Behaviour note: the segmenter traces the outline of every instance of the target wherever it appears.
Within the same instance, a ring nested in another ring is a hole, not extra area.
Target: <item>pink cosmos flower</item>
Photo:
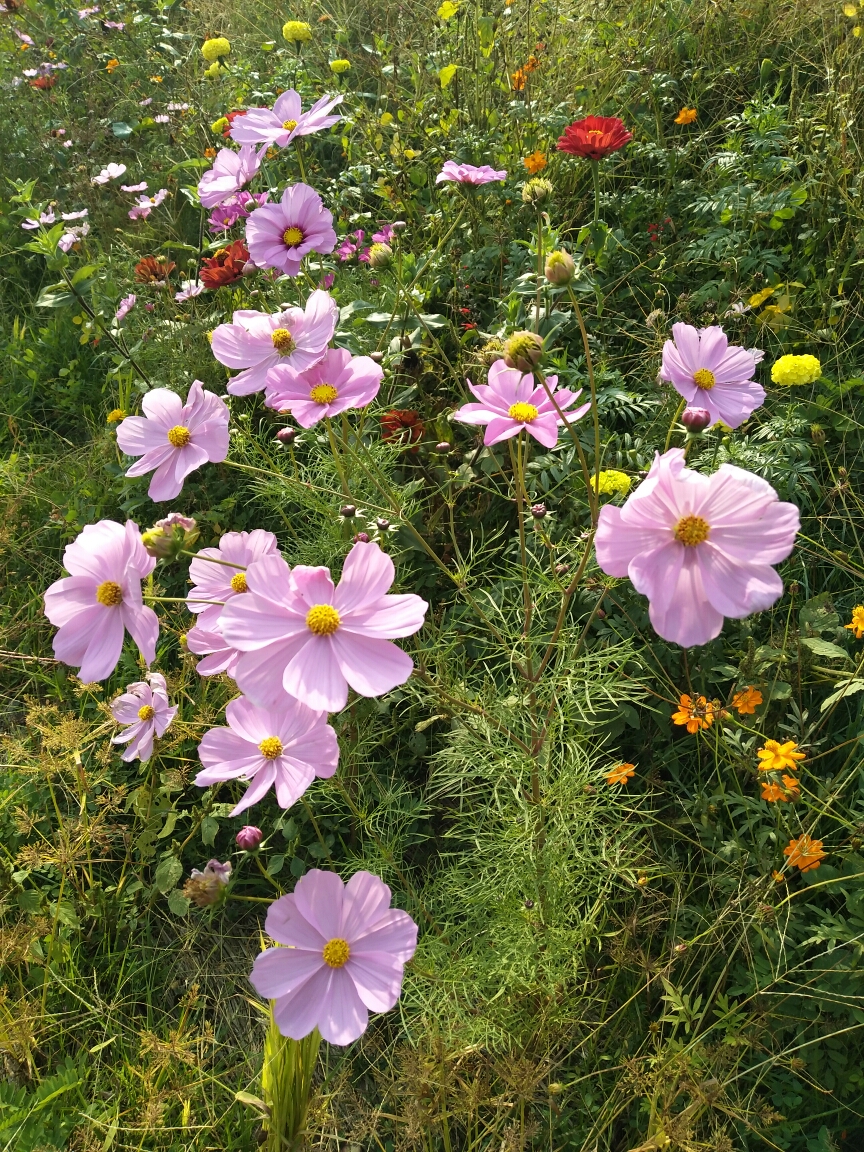
[[[479,167],[468,164],[461,164],[449,159],[444,164],[441,171],[436,178],[436,185],[445,182],[452,182],[463,183],[477,186],[496,181],[504,181],[507,176],[506,170],[497,171],[487,165]]]
[[[170,705],[164,676],[158,673],[147,673],[146,681],[136,682],[129,685],[124,693],[111,703],[111,713],[117,722],[127,726],[125,731],[111,740],[113,744],[129,744],[120,758],[127,762],[137,758],[144,763],[152,756],[154,737],[162,737],[178,712],[178,707]]]
[[[185,406],[177,394],[166,388],[154,389],[145,395],[142,401],[143,416],[129,416],[117,428],[118,447],[128,455],[142,457],[125,472],[128,477],[140,476],[156,470],[147,492],[153,501],[171,500],[181,492],[186,475],[209,461],[219,463],[227,457],[229,444],[229,411],[224,401],[213,393],[204,390],[201,381],[195,380],[190,388]]]
[[[89,210],[85,208],[85,209],[74,212],[64,213],[60,214],[63,221],[72,221],[86,218],[89,214]]]
[[[128,213],[129,219],[148,218],[153,208],[161,204],[167,197],[169,193],[167,189],[163,188],[156,192],[154,196],[150,197],[143,195],[138,198],[138,202]]]
[[[65,253],[69,252],[73,245],[89,233],[90,229],[89,224],[85,221],[82,225],[68,229],[58,240],[58,248]]]
[[[22,43],[30,47],[34,46],[34,40],[27,34],[15,29],[14,34],[20,39]]]
[[[232,323],[219,325],[212,333],[211,348],[216,359],[226,367],[243,370],[228,383],[228,392],[235,395],[247,395],[265,388],[268,372],[281,363],[296,371],[307,370],[321,359],[334,332],[339,308],[327,292],[316,289],[310,294],[304,309],[290,308],[272,315],[251,310],[234,311]]]
[[[372,235],[372,242],[379,243],[390,244],[397,231],[395,225],[387,223],[383,225],[380,230]]]
[[[237,152],[224,148],[220,149],[214,161],[212,168],[203,175],[198,186],[198,193],[201,204],[206,208],[213,208],[222,204],[237,192],[258,174],[266,146],[257,151],[252,145],[246,144]]]
[[[590,408],[590,401],[571,412],[565,412],[581,395],[581,389],[574,392],[566,388],[556,389],[557,375],[546,376],[546,382],[564,416],[559,415],[542,385],[537,385],[532,374],[524,374],[518,369],[507,367],[503,360],[497,360],[489,369],[487,384],[475,386],[467,380],[469,388],[479,402],[464,405],[453,414],[453,419],[469,424],[486,425],[484,445],[492,445],[517,435],[523,429],[547,448],[554,447],[558,439],[558,426],[581,418]]]
[[[133,193],[147,190],[148,186],[148,182],[146,180],[134,185],[124,185],[120,186],[120,190],[129,193]]]
[[[353,357],[345,348],[326,349],[322,359],[312,367],[300,373],[288,365],[277,365],[267,373],[267,406],[282,412],[288,411],[302,427],[309,428],[323,418],[335,415],[350,408],[364,407],[377,395],[383,375],[383,369],[368,356]]]
[[[170,123],[170,116],[167,114],[159,114],[154,117],[154,122],[159,124],[164,123]]]
[[[249,594],[234,598],[223,610],[219,627],[227,642],[245,652],[238,663],[236,679],[241,690],[262,706],[271,706],[280,700],[282,689],[315,710],[339,711],[346,705],[348,685],[362,696],[378,696],[407,681],[414,666],[410,656],[389,641],[413,634],[421,627],[428,604],[416,595],[385,595],[395,576],[393,561],[374,543],[356,543],[346,558],[340,583],[336,589],[326,567],[296,566],[292,572],[281,557],[267,557],[251,565],[245,574]]]
[[[102,26],[107,30],[115,30],[122,31],[125,27],[125,22],[107,21],[103,21]]]
[[[252,783],[230,814],[235,817],[257,802],[274,786],[278,804],[284,809],[291,807],[304,793],[315,777],[330,778],[338,766],[339,751],[336,733],[326,722],[326,713],[312,710],[296,700],[283,694],[278,706],[271,709],[259,707],[244,697],[230,701],[226,709],[227,727],[214,728],[205,733],[198,750],[204,769],[196,777],[196,785],[203,787],[230,779],[248,780]]]
[[[232,679],[236,679],[236,667],[241,655],[240,651],[229,646],[218,630],[207,631],[195,625],[186,635],[186,645],[193,654],[205,657],[197,663],[196,671],[203,676],[215,675],[224,672]]]
[[[752,354],[744,348],[728,346],[728,339],[720,327],[714,326],[699,330],[685,323],[675,323],[672,328],[674,341],[667,341],[664,345],[660,378],[673,384],[676,390],[689,404],[705,408],[710,412],[713,424],[720,421],[732,428],[738,427],[765,399],[765,389],[752,379],[756,362]]]
[[[285,148],[294,138],[318,132],[336,124],[342,117],[329,115],[330,111],[342,101],[342,95],[321,97],[306,113],[302,112],[301,98],[297,92],[291,89],[284,92],[276,99],[272,110],[262,107],[249,109],[244,116],[238,117],[232,122],[230,134],[236,141],[245,144],[273,144]]]
[[[293,893],[280,897],[269,908],[265,924],[267,935],[286,947],[268,948],[256,958],[249,980],[259,995],[274,1001],[274,1019],[282,1035],[301,1040],[317,1026],[323,1038],[333,1044],[348,1045],[366,1030],[369,1012],[385,1012],[394,1007],[400,996],[404,967],[416,950],[418,927],[406,912],[390,908],[391,891],[379,878],[365,871],[357,872],[345,886],[336,874],[313,868],[298,881]]]
[[[246,592],[245,570],[261,557],[279,554],[277,539],[273,533],[260,529],[249,532],[227,532],[221,538],[217,548],[202,548],[190,564],[189,577],[193,586],[187,597],[187,609],[198,615],[197,626],[207,631],[215,630],[224,605],[234,597]]]
[[[324,206],[318,194],[308,185],[300,183],[286,187],[280,202],[264,205],[253,212],[247,221],[245,235],[250,257],[259,268],[276,268],[290,276],[298,276],[303,258],[311,251],[326,253],[333,251],[337,241],[332,215]]]
[[[135,294],[130,294],[121,300],[120,304],[115,314],[115,321],[120,323],[134,306],[137,298]]]
[[[51,623],[60,629],[54,639],[54,653],[58,660],[80,668],[79,678],[86,683],[107,679],[117,665],[123,645],[124,631],[128,630],[147,665],[154,660],[159,627],[155,612],[142,602],[141,581],[152,573],[157,559],[148,555],[142,543],[138,526],[130,520],[123,525],[104,519],[94,525],[86,525],[77,539],[65,548],[63,563],[70,575],[53,583],[45,593],[45,613]]]
[[[685,647],[704,644],[719,634],[725,617],[742,618],[770,607],[783,592],[782,581],[772,567],[790,555],[799,526],[799,511],[792,503],[780,502],[774,489],[762,478],[725,463],[709,478],[686,468],[683,450],[676,448],[656,457],[647,478],[621,508],[608,504],[601,509],[595,545],[599,566],[611,576],[629,577],[636,590],[648,597],[651,623],[661,637]]]
[[[40,213],[38,220],[33,218],[26,218],[21,224],[21,228],[25,230],[36,230],[42,225],[49,225],[55,223],[56,217],[53,209],[49,207],[46,211]]]
[[[110,163],[91,179],[91,183],[97,185],[107,184],[111,180],[116,179],[123,175],[126,171],[126,164]]]
[[[185,302],[201,294],[206,289],[203,284],[188,280],[182,280],[179,292],[175,292],[175,300],[179,302]]]

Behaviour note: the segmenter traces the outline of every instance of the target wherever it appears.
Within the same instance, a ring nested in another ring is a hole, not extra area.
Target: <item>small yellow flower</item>
[[[797,770],[797,762],[806,759],[806,755],[798,750],[798,744],[794,741],[788,741],[781,745],[777,740],[766,740],[764,746],[756,751],[760,762],[759,771],[768,771]]]
[[[149,78],[151,82],[156,83],[162,83],[164,78],[160,75],[154,75]]]
[[[847,629],[854,631],[855,638],[860,640],[864,635],[864,605],[858,605],[852,609],[852,618],[850,623],[844,626]]]
[[[205,60],[212,63],[229,54],[231,49],[230,42],[224,37],[208,38],[201,47],[201,53]]]
[[[748,687],[734,694],[732,701],[732,705],[740,715],[751,715],[755,713],[755,709],[764,702],[762,694],[759,690],[752,687]]]
[[[599,494],[610,495],[620,493],[625,494],[629,491],[632,482],[630,477],[625,473],[615,470],[600,471],[599,476],[592,475],[590,479],[591,485]]]
[[[210,79],[216,79],[225,72],[227,71],[218,60],[212,63],[204,72],[204,76]]]
[[[523,164],[529,174],[534,175],[538,172],[543,170],[547,165],[547,159],[545,153],[540,151],[536,151],[522,160]]]
[[[309,24],[305,22],[292,20],[287,22],[283,25],[282,32],[283,38],[290,43],[301,43],[311,40],[312,36],[311,28]]]
[[[216,149],[209,147],[205,149],[203,154],[205,158],[210,159],[214,159],[217,154]]]
[[[674,121],[677,125],[687,125],[696,121],[698,113],[696,108],[691,108],[684,106],[679,112]]]
[[[106,419],[106,423],[109,424],[117,423],[126,418],[128,414],[124,409],[116,408],[108,413]]]
[[[776,884],[783,883],[787,880],[785,874],[779,871],[775,870],[772,873],[772,877]]]
[[[787,354],[779,358],[771,368],[771,378],[774,383],[789,386],[809,384],[819,379],[822,371],[820,361],[814,356],[808,354],[802,355]]]
[[[853,27],[852,32],[853,36],[857,38],[861,36],[862,32],[862,28],[859,24]]]
[[[351,67],[350,61],[345,59],[338,59],[330,62],[329,68],[334,74],[339,75],[348,71]]]
[[[625,762],[612,769],[606,776],[606,780],[609,785],[620,784],[626,784],[631,777],[635,774],[635,765]]]
[[[845,16],[851,18],[857,15],[857,6],[852,3],[845,3],[843,6],[843,12]]]
[[[118,59],[113,58],[107,62],[106,66],[106,70],[110,75],[118,67],[120,63]]]
[[[223,132],[228,127],[230,122],[228,121],[227,117],[223,116],[211,123],[210,127],[211,131],[218,134]]]
[[[452,0],[444,0],[437,11],[437,15],[443,20],[449,20],[457,13],[460,6],[458,2],[454,3]]]

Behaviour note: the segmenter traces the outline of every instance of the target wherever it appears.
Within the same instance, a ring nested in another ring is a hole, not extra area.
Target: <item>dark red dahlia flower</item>
[[[383,413],[380,418],[383,440],[399,440],[407,446],[415,443],[421,439],[425,430],[424,425],[417,412],[412,410],[394,410]]]
[[[249,252],[242,240],[235,240],[232,244],[217,251],[213,257],[203,260],[201,266],[200,279],[207,288],[214,289],[235,282],[243,276],[244,267],[249,258]]]
[[[625,146],[634,137],[618,117],[607,117],[589,116],[568,126],[558,141],[558,150],[592,160],[600,160]]]

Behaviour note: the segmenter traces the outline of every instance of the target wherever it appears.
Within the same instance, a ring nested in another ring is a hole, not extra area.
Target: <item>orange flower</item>
[[[822,840],[811,839],[807,834],[803,834],[797,839],[791,839],[788,846],[782,850],[787,857],[790,866],[797,866],[802,873],[818,868],[823,860],[828,855],[822,849]]]
[[[782,777],[782,783],[761,781],[762,793],[761,799],[770,802],[785,801],[797,799],[799,795],[799,783],[797,779],[784,773]]]
[[[533,175],[544,169],[547,165],[546,155],[540,151],[536,151],[523,159],[523,164],[529,174]]]
[[[140,283],[148,283],[160,286],[164,285],[171,273],[176,267],[175,263],[164,258],[150,255],[145,257],[135,265],[135,279]]]
[[[698,114],[697,109],[693,108],[689,108],[685,106],[679,112],[674,121],[677,125],[686,125],[696,121]]]
[[[107,62],[106,66],[106,70],[110,75],[118,67],[120,63],[118,59],[113,58]]]
[[[671,718],[675,725],[686,725],[688,733],[694,734],[701,729],[712,727],[714,720],[714,704],[708,702],[705,696],[697,696],[694,701],[688,694],[682,694],[679,699],[679,711],[673,714]]]
[[[860,639],[864,638],[864,605],[858,605],[852,609],[852,619],[850,623],[844,626],[847,629],[853,630],[856,639]]]
[[[798,744],[793,741],[788,741],[781,745],[777,740],[766,740],[765,745],[756,751],[760,760],[759,771],[770,771],[797,770],[797,761],[806,760],[805,754],[798,751]]]
[[[607,783],[610,785],[619,784],[626,784],[631,777],[635,774],[635,765],[625,762],[612,769],[606,776]]]
[[[531,55],[525,65],[521,66],[511,76],[512,86],[515,91],[520,91],[524,90],[527,76],[540,67],[540,61],[536,56]]]
[[[208,147],[204,149],[203,157],[209,159],[213,159],[216,157],[217,153],[216,149],[212,147]]]
[[[242,240],[235,240],[226,248],[218,250],[213,257],[203,260],[201,264],[200,279],[207,288],[214,289],[235,282],[243,276],[245,264],[249,259],[249,252]]]
[[[786,881],[786,877],[784,873],[774,870],[772,873],[772,877],[777,884],[782,883]]]
[[[162,83],[164,78],[160,75],[154,75],[149,78],[151,82],[158,83]]]
[[[784,773],[782,776],[782,781],[787,791],[788,798],[797,799],[800,794],[800,785],[798,779],[789,775]]]
[[[760,691],[752,687],[748,687],[734,694],[732,701],[732,705],[740,715],[751,715],[755,713],[755,709],[763,703],[763,697]]]

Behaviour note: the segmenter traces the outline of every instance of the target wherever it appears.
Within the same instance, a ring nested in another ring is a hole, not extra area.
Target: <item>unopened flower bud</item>
[[[242,277],[249,277],[259,270],[257,265],[251,260],[247,260],[244,264],[242,270]]]
[[[390,527],[390,521],[385,518],[378,518],[376,521],[376,526],[379,531],[387,531]]]
[[[531,514],[534,519],[540,520],[546,517],[547,511],[545,504],[541,503],[531,505]]]
[[[545,202],[552,193],[554,189],[550,181],[544,178],[535,178],[527,182],[523,186],[521,194],[523,202],[534,206],[538,206]]]
[[[353,542],[356,543],[368,543],[370,538],[366,532],[360,532],[354,535]]]
[[[824,429],[821,425],[814,423],[810,427],[811,438],[814,444],[821,445],[825,443],[826,439],[826,434]]]
[[[704,430],[711,422],[711,415],[709,411],[703,408],[687,406],[684,410],[680,418],[682,424],[691,431],[696,432]]]
[[[515,333],[507,339],[504,345],[504,360],[508,367],[520,369],[524,373],[531,373],[541,359],[543,352],[543,340],[538,334],[528,331],[520,331]]]
[[[443,441],[435,445],[434,451],[441,454],[448,454],[451,450],[451,446],[449,442]]]
[[[570,569],[570,565],[565,563],[560,563],[555,565],[555,571],[556,575],[561,576],[566,574]]]
[[[567,285],[572,279],[575,273],[575,262],[570,254],[563,250],[557,250],[550,253],[545,264],[545,277],[550,283],[559,286]]]
[[[341,506],[340,515],[345,518],[353,518],[356,513],[356,506],[349,504]]]
[[[374,351],[369,353],[369,358],[375,362],[380,364],[384,358],[384,353],[379,351]]]
[[[276,440],[283,444],[291,444],[296,439],[297,431],[294,427],[286,427],[279,430],[276,434]]]
[[[248,852],[253,851],[258,848],[263,838],[263,832],[255,826],[247,826],[240,829],[235,838],[237,845],[243,850]]]
[[[184,885],[183,894],[199,907],[205,907],[213,905],[223,899],[230,879],[232,868],[230,861],[223,864],[216,860],[211,858],[203,872],[193,868],[190,879]]]
[[[392,249],[387,243],[375,243],[370,246],[368,257],[368,262],[370,267],[376,269],[383,269],[388,267],[392,261]]]
[[[179,513],[171,513],[141,535],[142,543],[148,554],[158,559],[175,559],[181,550],[190,548],[198,539],[199,533],[194,518],[187,517]]]

